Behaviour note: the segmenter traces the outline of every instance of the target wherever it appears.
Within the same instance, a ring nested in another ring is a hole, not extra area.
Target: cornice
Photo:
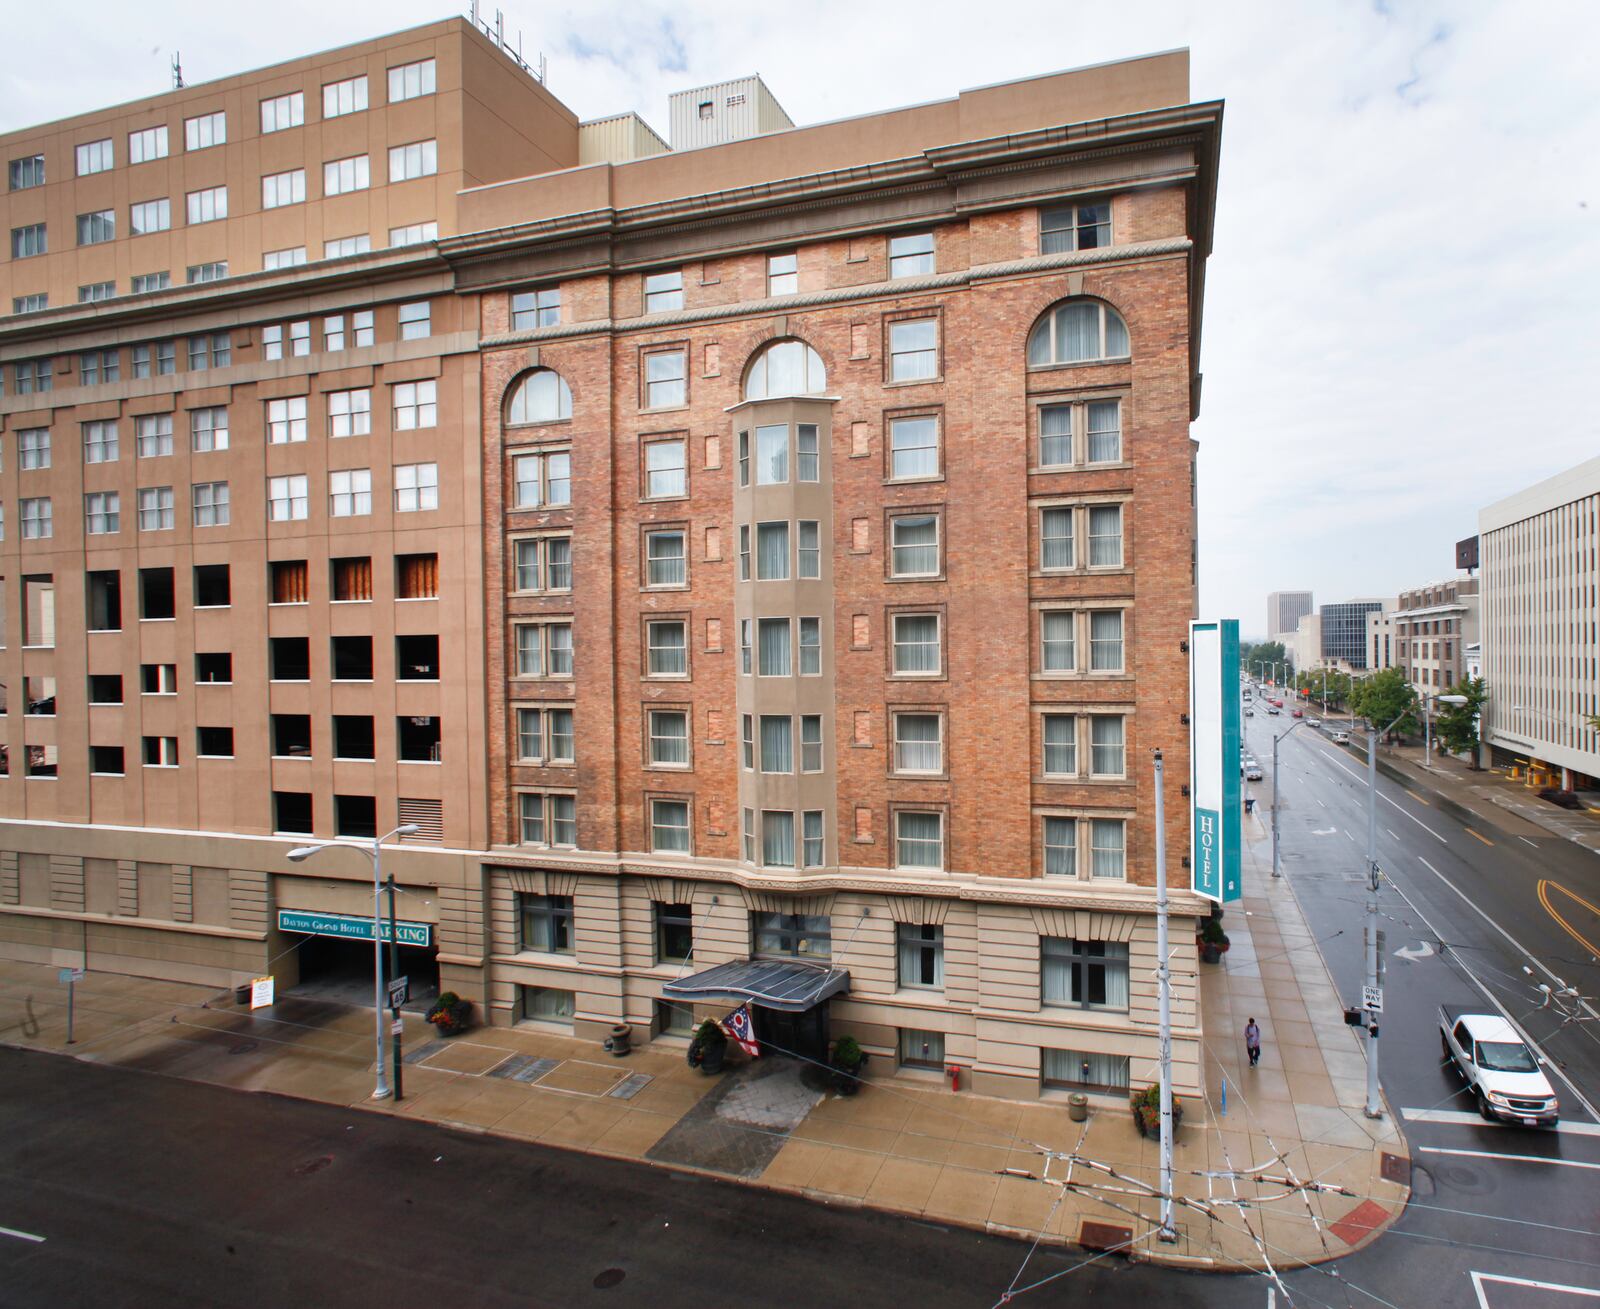
[[[747,317],[779,316],[807,309],[857,301],[941,291],[980,282],[1106,264],[1182,255],[1193,249],[1189,238],[1171,238],[1075,252],[1041,255],[941,274],[887,281],[645,316],[625,320],[601,319],[487,336],[480,342],[484,348],[538,344],[575,337],[637,331],[657,331],[685,325]]]

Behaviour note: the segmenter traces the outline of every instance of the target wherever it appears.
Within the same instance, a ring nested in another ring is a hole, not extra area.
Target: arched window
[[[822,394],[827,386],[826,370],[817,352],[804,342],[791,339],[770,344],[756,356],[746,376],[744,395],[745,400],[760,400],[788,396]]]
[[[564,379],[553,370],[541,368],[526,374],[517,384],[511,394],[506,413],[507,425],[524,425],[570,419],[572,412],[572,401],[570,389]]]
[[[1080,299],[1061,303],[1045,314],[1034,327],[1028,341],[1027,360],[1029,366],[1125,359],[1130,355],[1129,336],[1125,322],[1116,310],[1099,301]]]

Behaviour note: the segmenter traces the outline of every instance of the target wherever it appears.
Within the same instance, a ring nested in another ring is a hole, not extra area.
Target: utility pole
[[[1379,1088],[1378,1065],[1379,1013],[1367,1008],[1367,998],[1376,995],[1379,984],[1378,921],[1378,896],[1381,874],[1376,855],[1377,818],[1376,803],[1377,784],[1376,753],[1379,734],[1374,723],[1368,719],[1368,832],[1367,847],[1368,887],[1365,934],[1365,980],[1363,1007],[1366,1011],[1368,1039],[1366,1117],[1377,1118],[1382,1116]]]
[[[402,1088],[403,1046],[403,1023],[400,997],[397,991],[392,997],[392,1054],[393,1100],[398,1103],[403,1097]],[[398,936],[396,910],[396,887],[394,877],[390,874],[386,879],[389,913],[389,973],[391,981],[399,980]]]
[[[1163,758],[1159,749],[1154,752],[1154,780],[1156,823],[1155,848],[1157,903],[1157,936],[1159,999],[1160,1120],[1160,1160],[1161,1218],[1158,1236],[1161,1241],[1171,1243],[1179,1238],[1173,1221],[1174,1199],[1171,1051],[1170,975],[1164,805],[1163,796]]]

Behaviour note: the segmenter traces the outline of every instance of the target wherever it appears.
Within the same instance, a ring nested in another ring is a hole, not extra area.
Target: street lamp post
[[[373,914],[376,1083],[372,1098],[376,1100],[387,1099],[391,1093],[385,1075],[384,1042],[384,979],[382,925],[382,898],[384,886],[381,871],[382,842],[396,836],[408,836],[418,831],[416,824],[403,824],[382,837],[374,836],[370,850],[363,844],[347,841],[326,842],[295,848],[286,856],[293,862],[302,862],[323,851],[336,846],[343,846],[360,851],[370,859],[373,869]]]

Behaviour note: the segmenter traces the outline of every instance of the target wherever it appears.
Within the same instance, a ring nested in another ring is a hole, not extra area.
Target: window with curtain
[[[939,471],[938,436],[938,420],[932,416],[890,420],[890,478],[895,479],[937,478]]]
[[[1071,569],[1074,565],[1073,510],[1069,507],[1052,507],[1041,510],[1041,567],[1045,569]]]
[[[1043,670],[1047,672],[1069,672],[1075,670],[1075,614],[1070,611],[1046,611],[1041,614],[1041,628],[1043,651]]]
[[[793,729],[792,718],[788,716],[761,715],[759,722],[760,752],[760,770],[764,773],[793,773]]]
[[[1094,878],[1123,879],[1126,875],[1126,822],[1120,819],[1094,819],[1090,821],[1091,860],[1091,873]]]
[[[821,650],[820,619],[816,617],[800,617],[799,622],[799,673],[803,676],[819,676],[821,672]]]
[[[270,564],[270,573],[272,604],[299,604],[308,602],[308,564],[303,560],[275,561]]]
[[[1126,324],[1116,310],[1098,301],[1075,300],[1062,303],[1042,317],[1031,332],[1027,349],[1027,361],[1030,367],[1124,359],[1130,355],[1130,343]]]
[[[1121,777],[1125,771],[1125,719],[1119,715],[1093,715],[1091,719],[1091,776]]]
[[[942,831],[943,813],[900,811],[896,813],[896,860],[899,867],[939,869],[943,868]]]
[[[944,1072],[945,1042],[943,1033],[927,1030],[901,1029],[899,1033],[898,1050],[900,1067],[921,1069]]]
[[[1121,670],[1123,666],[1123,613],[1116,610],[1092,611],[1090,619],[1091,670]]]
[[[895,739],[895,771],[936,773],[942,770],[941,722],[939,714],[897,713],[894,717]]]
[[[1111,206],[1107,201],[1093,204],[1074,204],[1042,209],[1039,214],[1040,250],[1043,254],[1059,253],[1105,247],[1111,244]]]
[[[646,539],[647,567],[647,585],[654,587],[675,587],[686,585],[685,533],[681,530],[649,532]]]
[[[332,562],[333,580],[333,598],[337,601],[370,601],[372,597],[372,572],[370,557],[335,558]]]
[[[938,326],[936,318],[898,321],[890,324],[889,339],[890,381],[914,381],[934,378],[938,372]]]
[[[773,343],[762,350],[751,363],[745,382],[744,395],[745,400],[759,400],[794,395],[815,395],[823,393],[827,387],[826,369],[816,351],[802,341],[788,340]]]
[[[571,897],[517,893],[520,924],[520,950],[553,953],[573,953],[573,902]]]
[[[1123,560],[1122,506],[1094,506],[1089,509],[1088,536],[1089,562],[1091,567],[1121,567]]]
[[[1127,1011],[1129,1005],[1128,946],[1124,943],[1080,940],[1069,938],[1041,938],[1042,995],[1044,1004]]]
[[[439,593],[438,582],[438,558],[436,553],[397,555],[397,599],[437,598]]]
[[[1072,1050],[1041,1050],[1041,1075],[1045,1087],[1063,1089],[1123,1091],[1130,1088],[1130,1060],[1128,1056]]]
[[[1073,463],[1073,409],[1071,405],[1044,405],[1039,412],[1040,434],[1040,465],[1044,467],[1057,467],[1068,466]]]
[[[823,719],[821,714],[807,714],[801,716],[801,770],[805,772],[819,772],[823,770]]]
[[[820,480],[819,430],[816,424],[802,424],[797,425],[797,445],[798,481],[815,483]]]
[[[820,570],[820,523],[814,520],[800,520],[797,524],[797,576],[801,579],[819,579],[821,575]]]
[[[654,902],[656,928],[656,962],[681,962],[691,958],[693,951],[693,913],[691,904]]]
[[[1077,877],[1077,824],[1075,819],[1063,817],[1046,817],[1043,824],[1044,872],[1046,876],[1073,878]]]
[[[938,614],[895,614],[893,618],[893,667],[896,674],[921,674],[936,673],[940,670],[939,619]]]
[[[789,524],[785,522],[763,522],[757,524],[756,537],[756,558],[757,580],[786,580],[789,576]]]
[[[789,676],[791,668],[790,645],[790,620],[786,618],[763,618],[758,621],[758,675],[763,676]]]
[[[686,443],[680,439],[650,441],[645,446],[646,498],[667,498],[680,497],[687,494]]]
[[[679,800],[653,800],[651,807],[651,848],[653,852],[690,853],[690,819],[688,802]]]
[[[937,576],[939,569],[938,518],[931,515],[899,515],[890,519],[891,547],[891,575],[896,577]]]
[[[762,811],[762,862],[764,866],[791,868],[795,867],[794,814],[790,811]]]
[[[655,765],[674,767],[688,766],[689,758],[687,712],[680,710],[651,710],[649,716],[650,762]]]
[[[1071,776],[1076,774],[1076,717],[1068,714],[1046,714],[1043,721],[1044,771],[1047,775]]]
[[[686,623],[681,620],[650,621],[647,625],[648,652],[647,669],[651,676],[680,676],[687,673]]]
[[[570,419],[572,415],[572,399],[569,386],[559,374],[549,369],[536,369],[517,383],[510,396],[506,412],[507,425],[525,425]]]
[[[831,957],[831,922],[829,917],[768,912],[752,912],[751,927],[754,940],[753,953],[759,956],[774,957],[827,958]]]
[[[898,984],[902,987],[942,989],[944,982],[943,968],[944,958],[944,931],[942,926],[905,923],[898,923],[897,928],[898,968]]]
[[[756,485],[780,485],[789,482],[789,430],[786,424],[758,426],[755,431],[756,447]]]
[[[825,866],[825,848],[824,815],[821,809],[803,812],[803,866],[808,868]]]
[[[1087,409],[1088,451],[1088,463],[1118,462],[1122,459],[1121,439],[1120,402],[1113,400],[1088,403]]]

